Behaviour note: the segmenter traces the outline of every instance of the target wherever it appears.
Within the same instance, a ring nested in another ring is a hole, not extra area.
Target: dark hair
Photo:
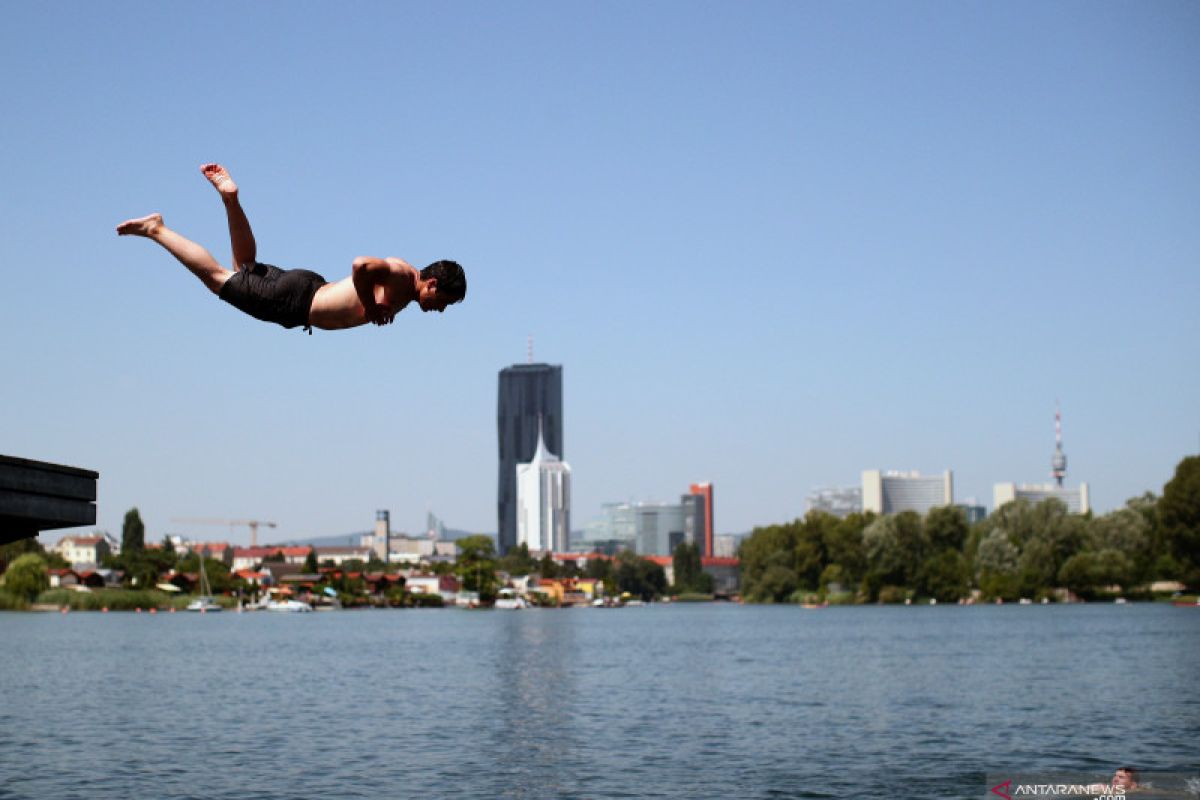
[[[458,263],[448,260],[439,260],[421,270],[421,276],[422,280],[437,279],[438,294],[448,299],[452,303],[460,302],[465,298],[466,290],[466,280],[464,271]]]

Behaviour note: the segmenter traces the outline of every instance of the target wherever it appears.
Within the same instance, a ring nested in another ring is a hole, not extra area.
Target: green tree
[[[315,547],[311,547],[307,555],[302,569],[304,573],[311,574],[315,574],[319,572],[319,568],[316,551]]]
[[[674,591],[681,594],[688,593],[711,594],[713,590],[713,577],[704,571],[698,545],[682,542],[677,546],[672,558],[672,563],[674,575]]]
[[[968,551],[974,559],[980,587],[986,595],[1012,599],[1044,593],[1054,586],[1063,564],[1086,545],[1087,518],[1069,514],[1065,504],[1054,498],[1035,504],[1023,499],[1003,506],[973,529],[969,538]]]
[[[612,559],[593,557],[588,559],[584,574],[588,578],[602,581],[606,595],[616,594],[617,586],[615,570]]]
[[[649,602],[662,594],[666,588],[665,572],[662,567],[629,551],[623,551],[617,556],[616,577],[618,591],[627,592]]]
[[[527,575],[535,571],[537,562],[531,557],[527,543],[522,542],[517,547],[513,548],[498,561],[498,568],[512,575]]]
[[[768,569],[773,566],[782,566],[794,574],[796,545],[800,524],[799,520],[790,523],[756,528],[742,542],[738,550],[743,596],[755,601],[766,596],[770,593],[759,590],[758,585],[764,578]]]
[[[1019,550],[1009,539],[1003,528],[994,527],[984,534],[977,547],[975,555],[975,566],[978,585],[985,597],[999,597],[1011,600],[1016,600],[1020,593],[1018,570]]]
[[[674,587],[678,592],[690,591],[692,586],[696,583],[698,575],[702,574],[701,560],[698,547],[688,542],[681,542],[676,548],[672,556],[672,562],[674,577]]]
[[[545,553],[537,563],[537,571],[541,578],[554,579],[560,577],[561,570],[559,565],[552,559],[549,553]]]
[[[5,544],[0,544],[0,574],[3,574],[9,564],[16,560],[19,556],[32,553],[45,557],[45,551],[36,537],[30,537],[13,541]]]
[[[30,552],[19,556],[10,564],[3,576],[4,587],[7,592],[30,601],[35,600],[40,592],[46,590],[49,586],[46,563],[40,555]]]
[[[842,571],[839,582],[848,587],[861,581],[867,570],[867,559],[863,541],[863,531],[876,517],[872,514],[853,513],[831,525],[823,524],[824,547],[829,565],[839,565]]]
[[[1124,586],[1132,578],[1134,566],[1124,554],[1114,550],[1102,551],[1084,551],[1070,557],[1060,571],[1059,578],[1061,583],[1078,596],[1087,599],[1093,598],[1102,590],[1114,585]]]
[[[964,548],[969,530],[965,514],[961,508],[954,506],[945,506],[931,509],[924,520],[925,533],[930,549],[936,553],[947,549],[960,551]]]
[[[921,564],[918,574],[918,593],[936,599],[940,602],[955,602],[959,599],[966,597],[969,591],[969,567],[963,554],[957,550],[945,547],[937,554],[927,559]]]
[[[145,527],[141,519],[138,509],[134,506],[125,515],[122,528],[122,555],[132,555],[142,552],[145,548]]]
[[[1092,519],[1087,523],[1087,548],[1095,551],[1112,550],[1123,554],[1133,568],[1132,581],[1140,582],[1148,578],[1152,567],[1152,535],[1151,526],[1144,512],[1128,506]]]
[[[882,586],[915,587],[918,570],[927,549],[921,517],[914,512],[906,511],[898,514],[878,517],[864,529],[863,538],[868,567],[866,582],[873,600]]]
[[[483,535],[474,535],[458,540],[459,553],[455,570],[460,579],[465,590],[478,592],[481,602],[493,601],[499,589],[496,573],[496,559],[495,546],[491,538]]]
[[[1179,566],[1180,573],[1178,577],[1191,588],[1200,588],[1200,456],[1187,456],[1177,466],[1174,476],[1164,487],[1162,496],[1158,503],[1158,513],[1164,546]]]
[[[767,568],[761,578],[756,584],[753,599],[759,602],[777,603],[789,601],[793,594],[799,587],[799,579],[793,569],[777,564]]]
[[[819,586],[821,573],[827,562],[827,558],[824,544],[826,537],[826,529],[836,527],[836,520],[829,515],[821,512],[810,513],[796,527],[794,538],[794,558],[793,567],[802,588],[814,590]]]
[[[1050,587],[1055,586],[1060,568],[1056,566],[1057,561],[1053,547],[1046,538],[1034,537],[1028,541],[1018,557],[1016,574],[1018,591],[1022,597],[1031,597],[1043,594]]]

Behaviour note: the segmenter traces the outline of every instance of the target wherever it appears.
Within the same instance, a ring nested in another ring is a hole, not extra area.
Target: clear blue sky
[[[1062,402],[1069,483],[1088,481],[1101,512],[1165,483],[1180,458],[1200,448],[1200,7],[1193,2],[658,2],[642,3],[14,3],[0,28],[5,189],[0,233],[3,405],[0,452],[99,470],[99,526],[118,535],[125,510],[138,505],[152,539],[173,531],[225,539],[228,530],[171,525],[172,516],[277,520],[279,537],[296,538],[368,529],[378,508],[391,508],[395,529],[419,531],[430,508],[454,528],[496,530],[496,372],[524,359],[531,334],[537,360],[564,365],[566,459],[574,469],[574,527],[582,527],[607,500],[675,500],[694,480],[715,482],[718,533],[798,517],[813,486],[857,484],[862,468],[955,470],[957,496],[990,503],[993,482],[1047,480],[1056,397]],[[419,265],[452,257],[468,268],[469,298],[440,317],[405,310],[393,326],[307,336],[253,320],[220,302],[153,243],[114,236],[117,222],[152,211],[229,262],[223,209],[196,167],[209,159],[227,164],[239,185],[265,261],[344,277],[355,255],[397,255]]]

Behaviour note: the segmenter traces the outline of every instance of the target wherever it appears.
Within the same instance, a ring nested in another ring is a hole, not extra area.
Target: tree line
[[[1083,599],[1094,599],[1117,587],[1126,595],[1146,594],[1150,581],[1178,581],[1192,589],[1200,588],[1200,455],[1182,459],[1160,497],[1151,493],[1129,500],[1123,508],[1099,516],[1069,514],[1063,502],[1053,498],[1034,505],[1024,500],[1006,504],[984,520],[969,525],[962,509],[952,506],[937,508],[922,516],[912,511],[883,516],[860,512],[841,518],[815,510],[792,522],[756,528],[739,548],[743,597],[754,602],[895,602],[922,597],[950,603],[978,594],[981,599],[1051,598],[1062,588]]]

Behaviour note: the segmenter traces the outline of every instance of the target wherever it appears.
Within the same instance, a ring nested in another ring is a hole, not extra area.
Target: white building
[[[390,510],[377,510],[375,526],[373,533],[360,536],[360,546],[371,549],[376,558],[387,563],[390,559],[390,555],[392,551],[392,546],[391,542],[392,536],[390,525]]]
[[[446,575],[410,575],[405,575],[405,588],[409,593],[426,594],[436,594],[441,596],[444,602],[451,605],[455,604],[462,585],[454,576]]]
[[[547,450],[540,426],[536,449],[531,462],[516,464],[517,512],[517,544],[525,543],[531,552],[566,552],[569,547],[570,479],[571,467]]]
[[[88,536],[65,536],[55,545],[54,550],[75,568],[82,566],[97,566],[104,556],[110,552],[110,547],[105,537],[101,535],[90,535]]]
[[[994,510],[1019,499],[1025,499],[1034,504],[1053,498],[1062,501],[1066,506],[1070,514],[1085,514],[1090,511],[1089,488],[1088,483],[1081,483],[1078,488],[1072,489],[1051,484],[1032,484],[996,483],[993,489]]]
[[[736,557],[739,541],[737,536],[730,534],[719,534],[714,537],[714,552],[712,555],[719,558],[727,558]]]
[[[949,469],[941,475],[924,476],[917,472],[882,472],[878,470],[867,470],[862,473],[862,511],[880,514],[893,514],[905,511],[913,511],[923,515],[935,507],[953,505],[953,482],[952,473]]]
[[[861,487],[827,487],[813,490],[806,499],[806,511],[819,511],[843,518],[863,511],[863,491]]]
[[[367,563],[375,552],[370,547],[340,546],[327,546],[325,547],[315,547],[317,561],[319,566],[324,566],[328,561],[337,567],[348,561],[357,560]]]

